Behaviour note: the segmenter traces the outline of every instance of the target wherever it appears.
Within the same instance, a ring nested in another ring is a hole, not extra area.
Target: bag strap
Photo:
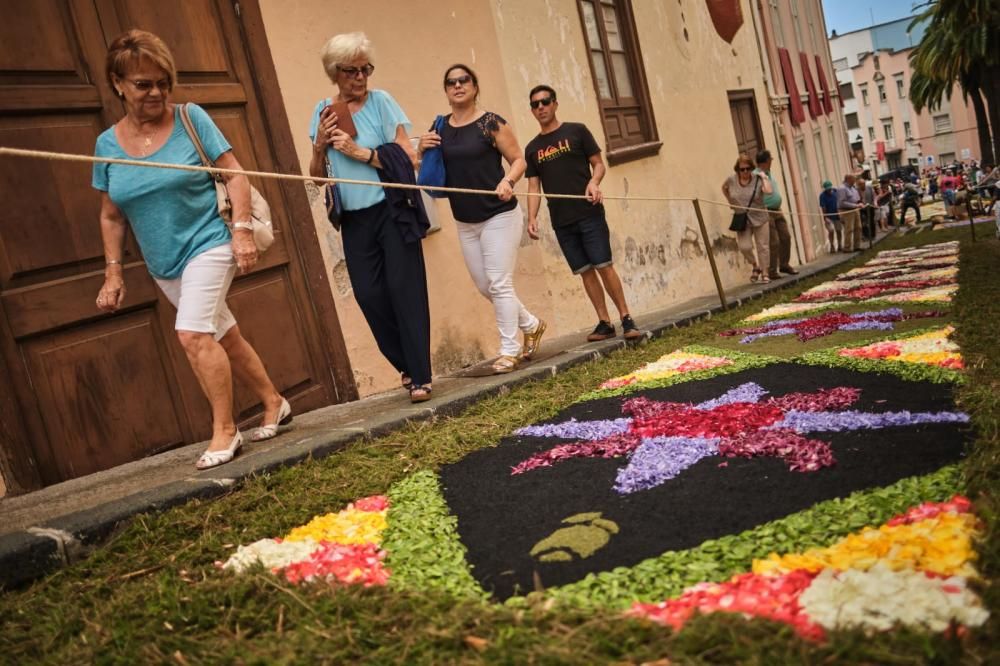
[[[759,175],[756,175],[754,179],[754,187],[752,191],[751,196],[745,208],[750,208],[756,195],[757,190],[757,186],[759,185],[761,178]],[[743,212],[748,212],[747,210]]]
[[[191,121],[189,113],[189,103],[180,105],[180,114],[183,125],[197,151],[204,166],[209,167],[215,167],[214,162],[208,158],[202,143],[196,129]],[[210,176],[219,183],[225,183],[220,173],[211,173]]]

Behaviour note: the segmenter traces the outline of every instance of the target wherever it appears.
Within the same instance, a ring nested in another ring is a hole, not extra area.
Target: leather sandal
[[[243,440],[241,433],[237,430],[230,444],[226,449],[215,451],[206,450],[198,460],[195,465],[198,470],[205,470],[230,462],[242,446]]]
[[[532,358],[539,348],[541,339],[545,331],[547,326],[545,321],[539,318],[535,330],[531,333],[525,333],[522,354],[523,360],[528,360]]]
[[[493,374],[504,374],[512,372],[517,369],[520,364],[521,359],[519,357],[506,355],[501,355],[496,359],[492,365]]]
[[[273,438],[278,434],[279,427],[287,425],[292,421],[291,409],[289,403],[283,398],[277,415],[276,422],[271,424],[264,424],[254,430],[250,437],[251,441],[258,442]]]
[[[401,385],[404,390],[410,391],[414,386],[412,379],[405,372],[401,374]]]
[[[432,397],[432,387],[429,383],[424,385],[418,384],[412,384],[409,390],[411,403],[419,403],[429,401]]]

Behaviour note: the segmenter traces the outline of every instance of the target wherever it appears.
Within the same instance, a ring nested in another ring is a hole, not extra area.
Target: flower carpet
[[[900,625],[931,633],[982,625],[988,617],[976,593],[975,544],[981,527],[962,491],[958,465],[971,438],[968,415],[954,404],[953,387],[962,380],[963,359],[952,335],[950,300],[957,287],[958,243],[942,243],[880,253],[870,262],[806,291],[791,302],[768,308],[714,339],[672,351],[621,376],[603,379],[550,419],[519,428],[490,448],[477,450],[436,472],[418,471],[392,485],[383,496],[368,497],[278,535],[264,535],[218,562],[219,569],[237,575],[262,568],[292,584],[355,585],[442,591],[450,595],[519,605],[532,595],[581,608],[611,608],[680,630],[696,614],[732,613],[785,623],[807,641],[822,641],[835,630],[887,631]]]

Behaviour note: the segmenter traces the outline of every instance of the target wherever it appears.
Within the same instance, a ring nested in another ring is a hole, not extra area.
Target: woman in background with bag
[[[383,355],[401,375],[402,386],[409,391],[411,402],[421,402],[431,399],[430,319],[425,267],[421,239],[426,232],[426,220],[418,192],[366,185],[337,183],[341,211],[339,219],[346,264],[355,297]],[[382,176],[412,179],[416,157],[408,137],[411,122],[391,95],[383,90],[368,90],[368,81],[375,69],[373,47],[362,32],[332,36],[321,51],[324,70],[337,88],[337,96],[321,99],[314,109],[309,133],[313,144],[310,175],[317,178],[332,175],[346,179],[382,182]]]
[[[513,193],[514,186],[524,173],[527,164],[516,138],[505,120],[497,114],[477,108],[478,78],[468,66],[457,64],[447,69],[444,76],[444,90],[452,110],[441,125],[441,132],[428,132],[421,136],[419,146],[420,153],[440,147],[446,172],[446,184],[451,187],[494,191],[492,195],[447,193],[453,215],[458,222],[458,234],[466,266],[479,292],[493,304],[500,339],[500,354],[491,367],[495,374],[510,373],[537,352],[546,324],[526,309],[514,291],[513,274],[524,225],[523,214]],[[523,344],[516,339],[519,328],[524,336]],[[504,171],[501,160],[507,160],[508,170]]]
[[[223,175],[231,203],[232,231],[221,218],[214,179],[207,173],[97,163],[93,170],[93,187],[102,192],[100,218],[106,262],[105,280],[96,301],[98,309],[112,313],[124,305],[123,253],[127,228],[131,226],[150,273],[177,311],[175,326],[180,343],[213,410],[213,436],[207,449],[195,465],[202,470],[231,461],[244,441],[233,419],[232,373],[245,382],[263,404],[263,424],[250,435],[253,442],[271,438],[292,419],[290,405],[276,390],[255,350],[243,337],[224,300],[238,267],[243,273],[253,268],[258,258],[251,217],[250,184],[244,175]],[[161,39],[148,31],[130,30],[111,42],[106,61],[107,79],[124,104],[126,115],[97,139],[95,156],[201,166],[202,160],[180,117],[180,107],[168,101],[177,77],[173,57]],[[203,109],[190,104],[189,116],[209,158],[221,168],[242,170],[227,141]]]
[[[753,175],[755,164],[747,154],[741,152],[734,166],[734,175],[729,176],[723,184],[722,191],[735,212],[729,230],[736,231],[738,246],[746,261],[753,266],[750,281],[768,283],[770,279],[766,269],[769,265],[769,214],[763,203],[763,195],[772,193],[772,189],[768,179]],[[757,254],[755,259],[752,245],[756,245]]]

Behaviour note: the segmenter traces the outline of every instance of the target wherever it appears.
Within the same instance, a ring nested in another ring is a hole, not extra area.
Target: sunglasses
[[[366,77],[370,76],[374,72],[375,68],[373,64],[367,64],[359,68],[357,67],[342,67],[338,65],[336,69],[351,78],[355,78],[359,73]]]
[[[452,87],[458,85],[464,85],[469,83],[472,79],[471,75],[466,74],[461,76],[453,78],[446,78],[445,83],[446,87]]]
[[[753,171],[753,167],[739,167],[738,170],[740,172],[749,172]]]
[[[164,79],[154,82],[150,80],[138,79],[140,80],[131,80],[127,79],[132,86],[139,92],[146,93],[151,92],[154,86],[162,92],[169,92],[171,89],[171,83],[168,79]]]
[[[551,96],[548,97],[530,101],[530,107],[535,110],[541,106],[549,106],[555,101]]]

